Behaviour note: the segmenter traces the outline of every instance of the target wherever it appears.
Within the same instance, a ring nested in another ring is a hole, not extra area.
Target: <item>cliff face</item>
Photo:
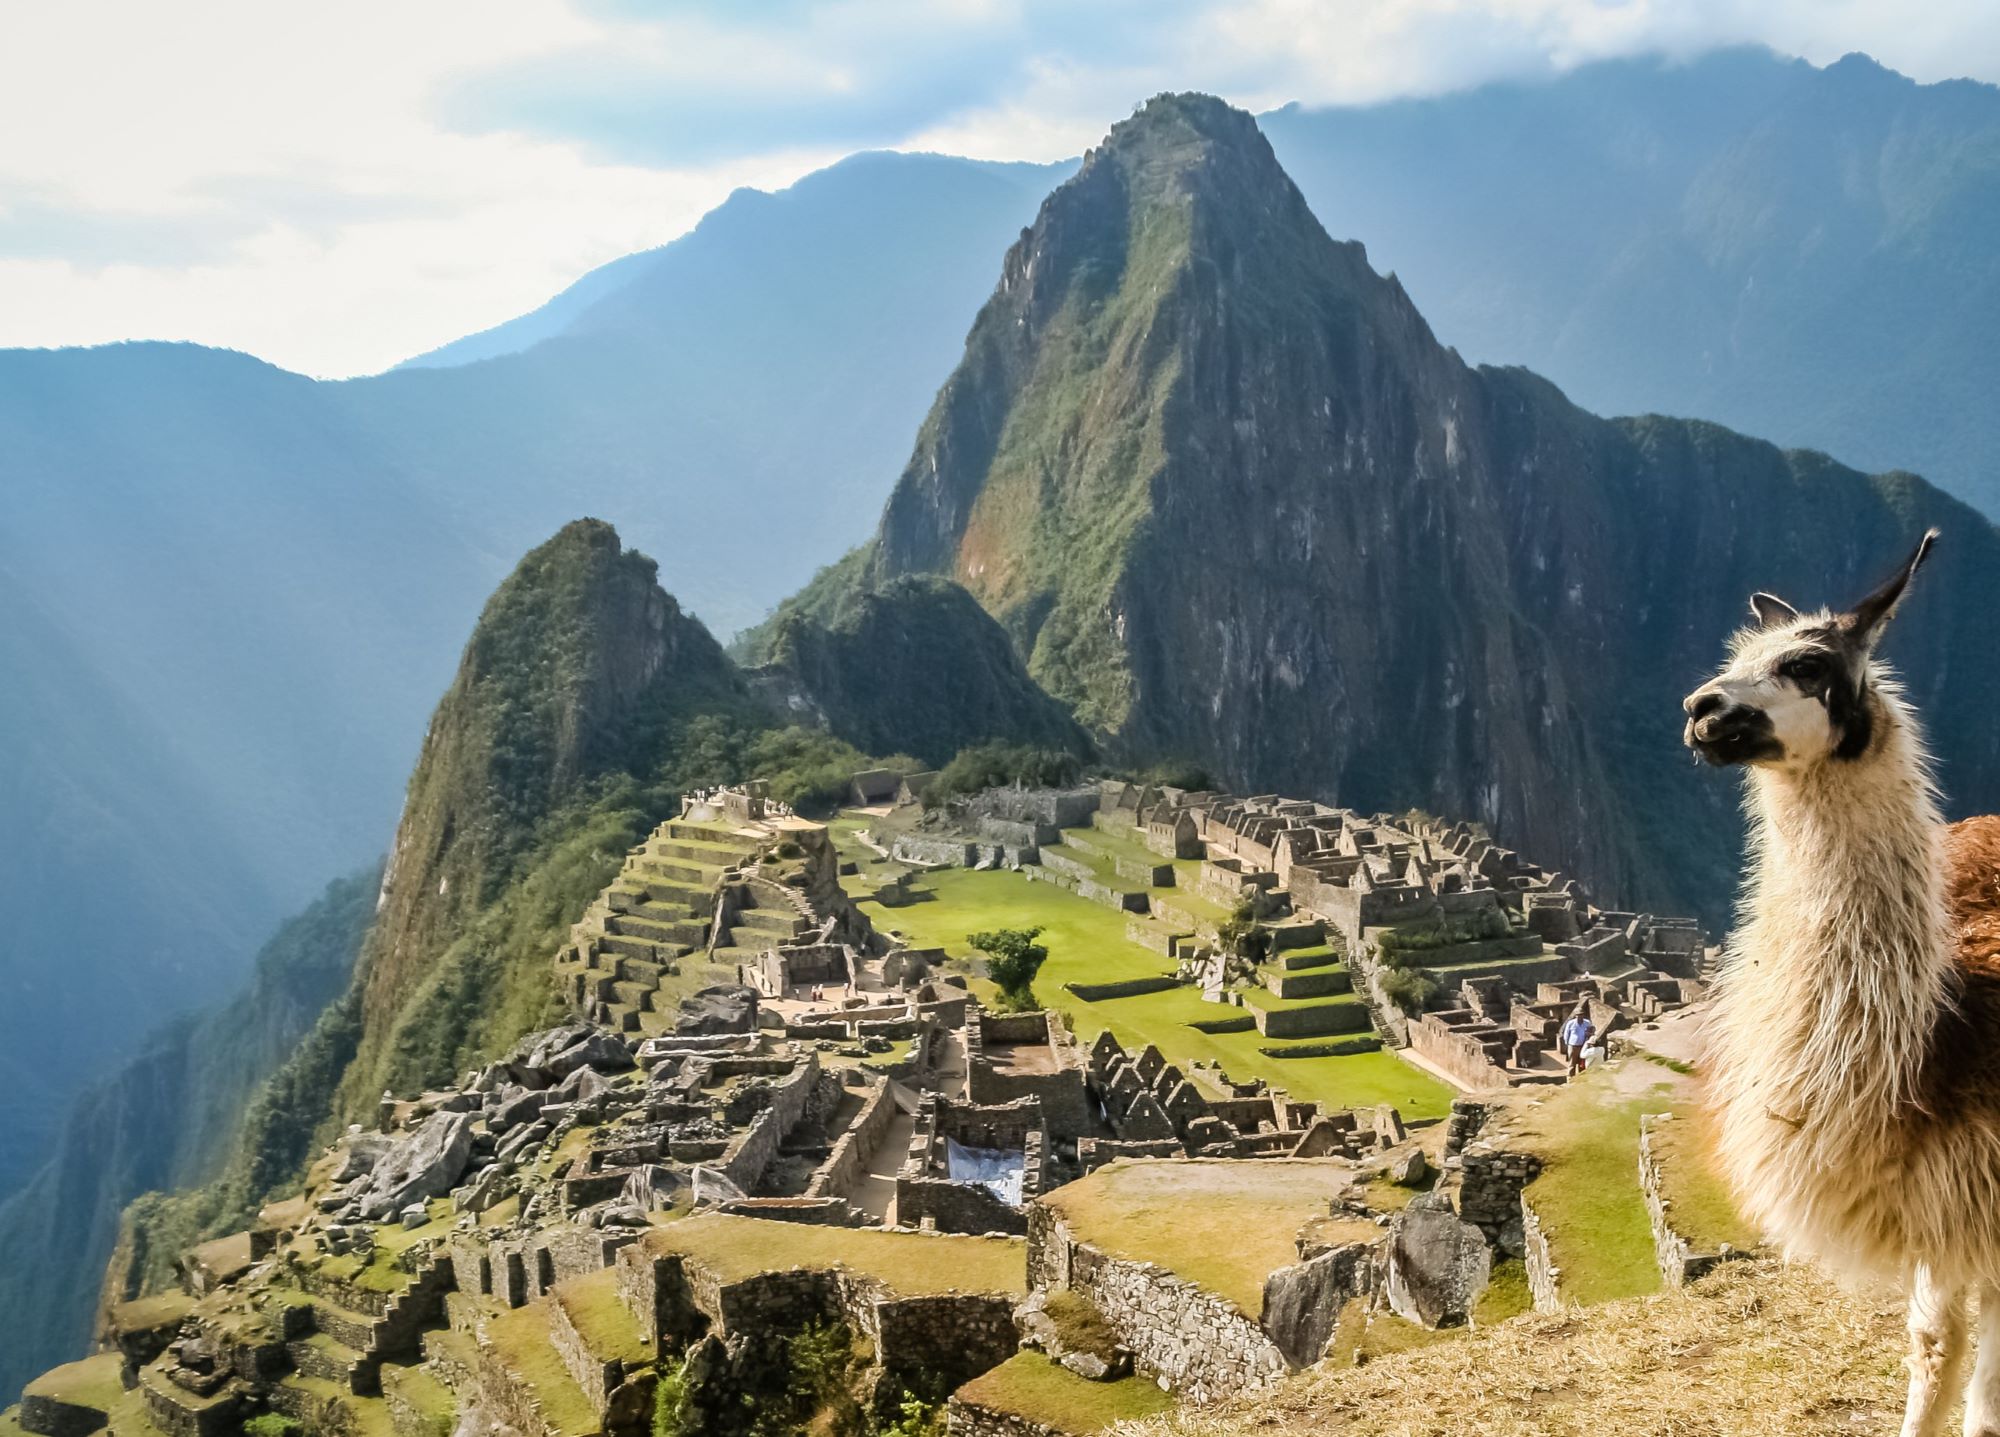
[[[844,611],[825,624],[795,611],[779,615],[759,642],[769,661],[751,674],[755,685],[782,713],[826,727],[865,752],[877,755],[908,754],[938,768],[964,748],[994,739],[1083,751],[1089,743],[1069,712],[1033,682],[999,626],[960,585],[934,577],[905,577],[854,595]]]
[[[1361,247],[1327,237],[1248,116],[1206,97],[1168,96],[1115,128],[1013,248],[887,507],[871,550],[801,598],[803,611],[830,611],[835,587],[927,571],[955,576],[1007,627],[1034,677],[1127,757],[1196,756],[1236,789],[1308,793],[1364,808],[1418,805],[1478,816],[1512,844],[1587,876],[1607,899],[1722,909],[1733,881],[1733,792],[1682,767],[1677,701],[1714,661],[1750,590],[1772,586],[1814,603],[1858,592],[1928,522],[1944,526],[1949,550],[1894,641],[1930,717],[1962,805],[2000,801],[2000,736],[1982,719],[2000,680],[1949,660],[2000,614],[2000,540],[1979,516],[1909,476],[1870,477],[1695,422],[1595,419],[1525,371],[1470,368],[1437,342],[1394,278],[1375,275]]]

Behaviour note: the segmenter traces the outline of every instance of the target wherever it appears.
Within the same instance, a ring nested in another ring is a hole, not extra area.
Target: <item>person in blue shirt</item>
[[[1568,1075],[1572,1077],[1584,1069],[1584,1052],[1595,1033],[1595,1026],[1589,1016],[1587,1004],[1581,1002],[1560,1030],[1558,1041],[1559,1052],[1567,1059]]]

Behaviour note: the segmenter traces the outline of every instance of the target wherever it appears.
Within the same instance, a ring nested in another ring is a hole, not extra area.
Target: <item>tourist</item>
[[[1574,1077],[1585,1068],[1584,1051],[1595,1032],[1595,1026],[1589,1016],[1587,1003],[1580,1002],[1571,1016],[1564,1024],[1559,1034],[1558,1044],[1559,1052],[1567,1059],[1567,1076]]]

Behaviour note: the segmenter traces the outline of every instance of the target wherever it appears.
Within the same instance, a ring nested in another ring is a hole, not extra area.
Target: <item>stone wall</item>
[[[1270,1385],[1289,1370],[1284,1355],[1262,1328],[1225,1300],[1155,1265],[1115,1258],[1075,1238],[1053,1211],[1039,1204],[1030,1210],[1028,1273],[1031,1288],[1070,1287],[1089,1299],[1111,1324],[1140,1365],[1185,1400],[1201,1403]]]
[[[1714,1252],[1699,1251],[1672,1226],[1670,1203],[1662,1194],[1661,1161],[1655,1149],[1654,1133],[1661,1124],[1674,1120],[1672,1113],[1642,1117],[1639,1150],[1639,1177],[1652,1228],[1656,1255],[1665,1282],[1670,1286],[1680,1286],[1699,1278],[1723,1263],[1753,1255],[1725,1244]]]
[[[1420,1019],[1407,1023],[1407,1038],[1412,1050],[1437,1067],[1460,1086],[1475,1090],[1493,1091],[1509,1087],[1504,1071],[1496,1068],[1488,1056],[1486,1047],[1473,1038],[1435,1023]]]
[[[752,1192],[777,1154],[783,1138],[798,1121],[819,1080],[820,1070],[817,1054],[808,1053],[789,1075],[775,1084],[771,1104],[753,1120],[748,1130],[735,1140],[718,1164],[720,1172],[746,1194]]]
[[[1084,1063],[1059,1018],[1045,1012],[999,1015],[973,1010],[965,1029],[966,1095],[974,1104],[997,1105],[1035,1098],[1040,1104],[1042,1123],[1047,1133],[1056,1139],[1072,1140],[1094,1130],[1095,1117],[1086,1086]],[[988,1043],[1025,1045],[1046,1044],[1057,1067],[1047,1073],[1000,1071],[984,1060]]]
[[[947,1401],[947,1437],[1071,1437],[1068,1433],[1017,1414],[987,1408],[955,1394]]]
[[[1001,1233],[1018,1236],[1028,1231],[1023,1210],[1010,1206],[981,1186],[949,1180],[941,1176],[913,1173],[906,1167],[896,1180],[896,1217],[900,1226],[920,1226],[928,1219],[938,1232],[970,1234]]]
[[[878,1081],[850,1126],[839,1138],[808,1184],[805,1194],[808,1198],[844,1197],[849,1193],[874,1156],[896,1113],[896,1106],[889,1079]]]
[[[1103,983],[1068,983],[1064,985],[1067,991],[1083,1001],[1094,1002],[1164,991],[1180,985],[1174,978],[1164,975],[1153,976]]]
[[[1520,1204],[1526,1273],[1536,1310],[1545,1313],[1558,1313],[1564,1308],[1560,1288],[1561,1271],[1552,1258],[1546,1234],[1532,1205],[1524,1194]]]
[[[881,1297],[864,1303],[870,1308],[878,1362],[886,1373],[916,1375],[945,1389],[959,1386],[1013,1356],[1020,1338],[1013,1317],[1014,1297],[1006,1294],[951,1294],[908,1297]],[[852,1300],[864,1296],[856,1289],[849,1299],[857,1307],[865,1304]]]
[[[1456,1187],[1456,1206],[1461,1219],[1480,1228],[1487,1240],[1503,1257],[1525,1257],[1522,1217],[1523,1190],[1541,1172],[1541,1160],[1532,1154],[1498,1148],[1489,1143],[1474,1142],[1457,1155],[1445,1159],[1446,1172]]]

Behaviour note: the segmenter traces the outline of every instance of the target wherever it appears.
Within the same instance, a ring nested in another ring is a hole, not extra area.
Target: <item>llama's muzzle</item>
[[[1718,688],[1708,687],[1691,694],[1683,703],[1688,717],[1684,732],[1684,742],[1701,760],[1720,766],[1773,757],[1780,753],[1769,716],[1759,708],[1731,701]]]

